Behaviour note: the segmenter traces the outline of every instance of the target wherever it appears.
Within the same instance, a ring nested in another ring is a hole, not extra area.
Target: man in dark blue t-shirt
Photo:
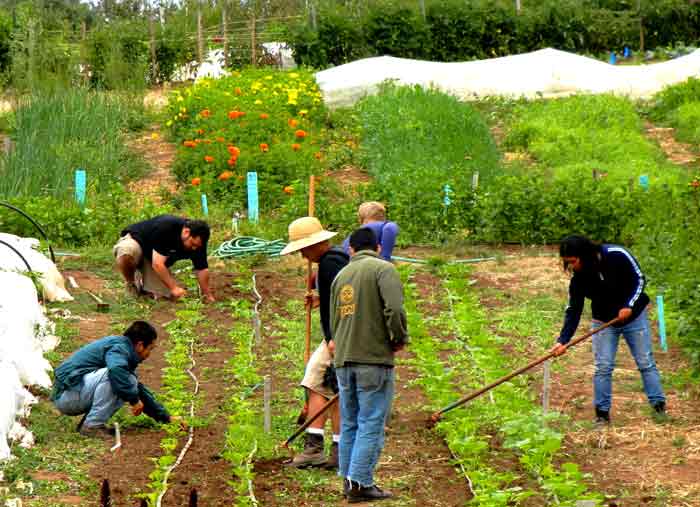
[[[215,300],[210,288],[207,255],[207,244],[210,234],[210,229],[206,222],[168,215],[162,215],[126,227],[121,233],[121,237],[113,249],[118,268],[127,283],[127,289],[131,294],[149,293],[156,297],[181,298],[185,293],[185,289],[179,287],[169,268],[178,260],[191,259],[203,297],[211,303]],[[142,276],[140,282],[136,278],[137,272]]]

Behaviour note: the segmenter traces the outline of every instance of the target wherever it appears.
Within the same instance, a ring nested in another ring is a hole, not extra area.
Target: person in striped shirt
[[[594,386],[594,404],[597,426],[609,424],[612,399],[612,379],[619,339],[623,335],[641,374],[645,393],[655,414],[665,416],[666,401],[657,367],[652,353],[651,334],[647,314],[649,298],[644,291],[645,279],[638,262],[630,252],[622,246],[611,244],[598,244],[583,236],[571,235],[560,243],[560,256],[563,262],[564,269],[573,273],[569,287],[569,302],[565,312],[565,320],[556,344],[551,351],[556,355],[561,355],[577,329],[586,298],[590,298],[594,329],[615,318],[619,318],[622,322],[593,335],[593,350],[595,363]]]

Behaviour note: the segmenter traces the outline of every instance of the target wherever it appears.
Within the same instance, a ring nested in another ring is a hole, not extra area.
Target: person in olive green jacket
[[[341,434],[339,448],[339,474],[344,480],[344,491],[350,504],[391,498],[392,494],[377,487],[373,479],[373,473],[384,444],[384,423],[393,397],[394,381],[394,354],[405,346],[408,340],[406,316],[403,306],[403,288],[398,272],[392,264],[380,258],[376,235],[371,229],[361,228],[352,233],[349,240],[352,257],[348,266],[342,269],[333,282],[331,290],[331,323],[335,351],[334,360],[339,388],[341,415]]]

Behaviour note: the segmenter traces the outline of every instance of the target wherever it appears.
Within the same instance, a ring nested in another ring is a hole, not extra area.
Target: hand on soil
[[[133,415],[136,416],[140,415],[143,411],[144,410],[144,406],[143,402],[139,400],[136,404],[132,405],[131,410]]]
[[[175,287],[175,288],[171,290],[171,297],[174,299],[178,299],[185,295],[186,293],[185,289],[184,289],[180,287]]]
[[[567,348],[566,346],[560,343],[558,343],[549,351],[551,352],[556,356],[560,356],[564,354],[566,352]]]
[[[182,430],[186,430],[188,427],[187,421],[183,418],[180,416],[171,416],[170,418],[170,422],[176,424],[178,424]]]

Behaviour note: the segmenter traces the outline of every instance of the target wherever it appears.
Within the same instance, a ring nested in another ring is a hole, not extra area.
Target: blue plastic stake
[[[82,169],[77,169],[75,172],[75,198],[77,203],[81,206],[85,206],[86,196],[86,171]]]
[[[648,191],[649,187],[649,179],[647,175],[640,175],[639,180],[640,186],[646,191]]]
[[[631,54],[629,47],[625,46],[623,52],[623,57],[627,59],[628,58],[630,58]]]
[[[663,296],[658,294],[656,299],[657,305],[657,309],[659,330],[659,334],[661,349],[663,352],[667,352],[668,348],[667,346],[666,333],[664,310]]]
[[[444,196],[443,202],[445,207],[449,207],[450,206],[452,202],[450,196],[453,192],[449,184],[445,184],[443,188]]]
[[[248,218],[250,221],[257,222],[259,218],[258,203],[258,185],[257,172],[247,172],[248,212]]]
[[[609,63],[612,65],[615,65],[616,63],[616,56],[615,52],[611,52],[610,55]]]
[[[208,216],[208,203],[206,194],[201,194],[201,202],[203,214],[204,216]]]

